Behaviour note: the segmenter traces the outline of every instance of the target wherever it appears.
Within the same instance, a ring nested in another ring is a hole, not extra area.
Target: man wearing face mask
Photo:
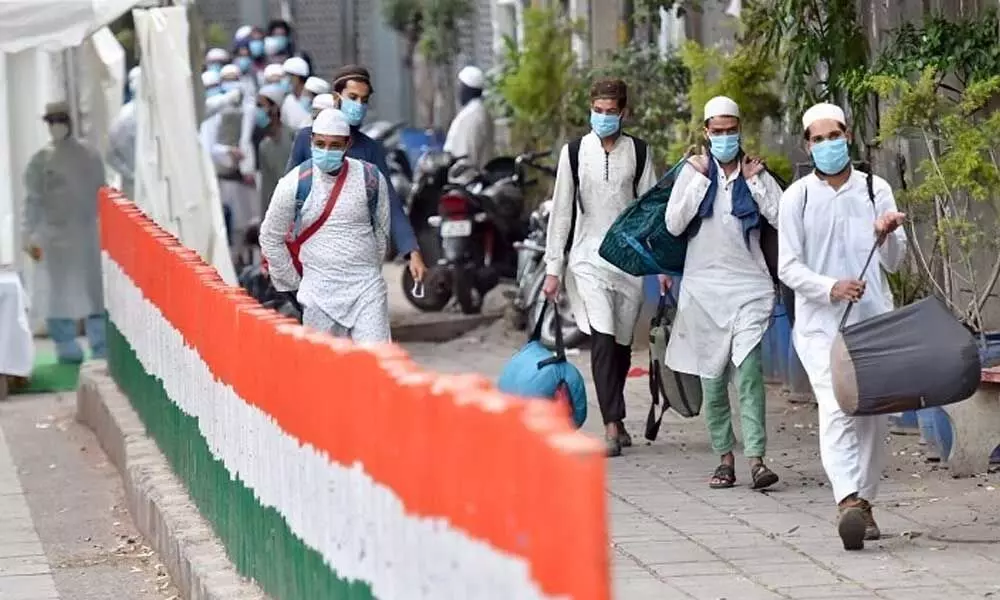
[[[135,200],[134,191],[134,181],[136,130],[137,126],[135,112],[136,95],[141,74],[140,67],[136,66],[131,69],[128,74],[128,86],[132,98],[128,103],[124,104],[109,131],[109,147],[105,158],[109,166],[121,175],[122,191],[128,198]]]
[[[97,359],[106,357],[104,310],[98,228],[98,190],[105,184],[103,163],[98,152],[72,135],[69,106],[64,101],[47,105],[44,115],[52,140],[50,144],[35,154],[28,163],[24,179],[26,191],[23,230],[26,251],[34,261],[41,261],[49,280],[48,332],[56,345],[58,361],[66,363],[82,362],[84,354],[76,339],[79,321],[83,318],[92,356]]]
[[[760,162],[741,154],[739,106],[729,98],[721,96],[710,99],[704,107],[704,134],[710,154],[693,157],[681,168],[672,190],[665,216],[667,230],[673,235],[688,238],[683,280],[665,362],[673,371],[701,377],[704,413],[713,451],[722,459],[709,480],[712,488],[731,488],[735,483],[734,437],[728,387],[731,372],[735,370],[742,426],[743,452],[749,463],[753,489],[763,489],[777,483],[779,477],[763,463],[766,452],[766,407],[760,344],[769,322],[775,299],[774,288],[760,245],[761,218],[776,226],[782,189]]]
[[[273,84],[262,87],[257,97],[255,117],[257,127],[263,131],[263,137],[260,143],[258,153],[261,182],[259,193],[261,214],[265,214],[269,203],[279,180],[286,172],[285,166],[286,157],[290,154],[295,133],[281,122],[280,116],[281,104],[285,95],[283,89],[279,86]]]
[[[484,83],[484,76],[481,70],[473,66],[467,66],[460,71],[458,77],[458,93],[461,109],[450,125],[443,148],[445,152],[457,157],[465,157],[470,164],[481,167],[492,157],[494,140],[493,135],[493,121],[487,110],[482,98]]]
[[[369,163],[344,157],[351,143],[351,131],[346,117],[338,110],[328,109],[320,112],[313,125],[311,159],[290,172],[279,181],[260,229],[261,251],[267,261],[271,280],[277,290],[284,292],[297,290],[296,298],[303,307],[303,325],[341,337],[349,337],[358,342],[385,342],[390,340],[387,288],[382,275],[382,263],[387,249],[389,221],[389,193],[387,180]],[[293,248],[298,247],[297,256],[289,250],[288,237]]]
[[[224,65],[228,64],[230,60],[230,55],[225,49],[219,48],[212,48],[206,52],[205,60],[206,70],[212,71],[219,73]]]
[[[347,156],[374,164],[388,182],[390,175],[383,145],[363,133],[360,128],[364,121],[373,91],[369,70],[357,65],[348,65],[336,70],[332,83],[333,92],[340,102],[340,109],[347,119],[351,129],[351,144]],[[410,272],[415,281],[422,281],[427,270],[418,246],[415,233],[395,190],[390,182],[391,237],[397,252],[408,259]],[[305,127],[298,131],[286,169],[290,170],[309,158],[311,128]]]
[[[820,454],[839,512],[838,531],[845,550],[861,550],[865,540],[880,539],[880,530],[874,518],[871,502],[875,500],[883,465],[888,424],[887,416],[850,417],[841,411],[834,395],[830,363],[831,347],[848,303],[858,303],[847,322],[847,326],[893,310],[894,300],[884,272],[895,272],[904,261],[907,241],[902,227],[906,215],[898,211],[891,188],[884,179],[852,168],[848,147],[851,137],[842,108],[824,102],[809,108],[802,117],[805,143],[814,163],[814,171],[791,185],[782,195],[779,234],[779,276],[796,294],[796,321],[793,333],[795,348],[807,373],[818,404]],[[876,241],[879,247],[875,257],[880,268],[869,268],[861,281],[857,279]]]
[[[310,125],[318,112],[314,110],[314,99],[320,95],[329,94],[330,90],[330,84],[325,80],[315,76],[311,76],[305,81],[304,92],[300,100],[301,104],[310,114],[308,118],[304,120],[302,127]]]
[[[623,80],[608,78],[595,81],[590,90],[592,132],[562,148],[559,159],[545,253],[546,275],[542,290],[550,300],[555,300],[560,290],[560,279],[565,276],[565,285],[578,328],[592,337],[591,366],[605,431],[607,456],[617,456],[633,442],[624,427],[625,412],[624,389],[630,365],[633,332],[643,300],[642,279],[623,272],[600,257],[598,250],[608,230],[617,217],[640,196],[655,185],[657,179],[645,141],[623,133],[622,124],[628,113],[627,86]]]
[[[282,110],[282,118],[286,126],[297,131],[309,121],[309,104],[304,104],[304,100],[308,94],[305,86],[310,74],[307,63],[301,58],[293,57],[286,60],[282,66],[286,79],[286,90],[288,94],[283,103]],[[311,95],[309,95],[309,102],[311,102]]]

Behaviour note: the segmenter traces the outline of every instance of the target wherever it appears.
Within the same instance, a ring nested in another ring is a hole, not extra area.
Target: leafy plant
[[[511,141],[516,150],[534,150],[554,147],[580,124],[575,116],[577,95],[584,84],[570,42],[572,35],[579,31],[579,26],[554,10],[529,8],[524,11],[523,43],[520,47],[515,40],[506,37],[504,53],[497,72],[491,79],[489,100],[498,115],[508,117],[511,122]]]
[[[939,94],[941,75],[934,67],[926,67],[914,82],[898,75],[876,75],[869,78],[867,85],[883,97],[893,96],[898,99],[883,118],[880,142],[899,136],[919,140],[928,155],[915,170],[923,177],[919,184],[898,193],[898,205],[911,216],[907,229],[911,249],[921,278],[964,321],[977,330],[984,328],[982,311],[1000,277],[1000,245],[995,234],[997,212],[1000,207],[1000,111],[989,112],[983,108],[1000,93],[1000,75],[968,80],[964,90],[954,98]],[[973,261],[983,255],[991,257],[992,265],[985,273],[977,271]],[[925,233],[931,240],[925,242],[920,233]]]

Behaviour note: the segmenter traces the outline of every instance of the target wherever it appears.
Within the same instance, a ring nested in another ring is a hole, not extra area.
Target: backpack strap
[[[644,174],[647,159],[648,147],[647,143],[640,138],[625,134],[633,140],[635,155],[636,166],[632,184],[634,198],[639,198],[638,186]]]
[[[305,202],[308,198],[311,190],[312,180],[312,162],[310,158],[298,165],[298,181],[295,194],[295,207],[293,223],[293,231],[297,231],[300,227],[301,223],[301,213]]]
[[[367,162],[362,162],[364,169],[365,184],[370,220],[374,231],[377,226],[377,212],[379,197],[379,174],[377,168],[374,164]]]
[[[574,196],[572,207],[570,227],[569,233],[564,250],[564,255],[568,255],[571,249],[573,244],[578,211],[584,212],[580,195],[579,160],[579,156],[582,138],[577,138],[569,143],[567,147],[571,173],[573,182]]]

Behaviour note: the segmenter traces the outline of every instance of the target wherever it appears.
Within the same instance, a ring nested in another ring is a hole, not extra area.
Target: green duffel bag
[[[649,382],[652,402],[647,419],[645,436],[648,441],[656,441],[663,415],[667,408],[671,408],[680,415],[687,418],[696,417],[700,412],[702,401],[702,390],[700,376],[674,372],[665,365],[664,359],[677,303],[670,291],[665,295],[661,295],[657,310],[651,322],[649,353]],[[661,408],[659,416],[655,416],[658,404]]]

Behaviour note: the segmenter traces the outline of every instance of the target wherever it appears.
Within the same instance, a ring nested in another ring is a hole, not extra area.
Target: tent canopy
[[[141,2],[137,0],[97,0],[69,2],[62,0],[16,0],[0,2],[0,53],[15,53],[32,48],[48,51],[56,51],[79,45],[84,39],[102,27],[108,24]]]

